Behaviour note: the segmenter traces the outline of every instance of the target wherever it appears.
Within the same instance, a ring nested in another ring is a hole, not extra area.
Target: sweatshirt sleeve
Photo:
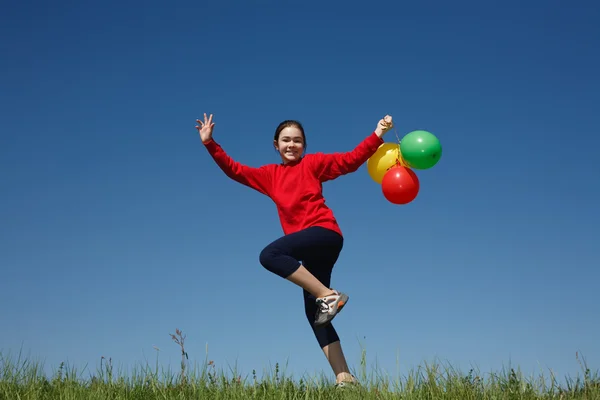
[[[203,144],[222,171],[230,178],[237,182],[256,190],[265,195],[269,196],[271,185],[271,176],[269,166],[263,166],[256,168],[247,166],[234,160],[224,151],[220,145],[213,140]]]
[[[325,153],[318,153],[314,155],[313,171],[321,182],[335,179],[339,176],[354,172],[376,152],[380,145],[385,142],[374,132],[367,137],[354,149],[348,152],[324,154]]]

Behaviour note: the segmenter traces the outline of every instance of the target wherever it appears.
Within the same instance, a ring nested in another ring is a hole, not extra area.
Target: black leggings
[[[283,278],[287,278],[302,265],[318,279],[326,287],[330,288],[331,274],[343,246],[343,237],[336,232],[322,227],[311,227],[300,231],[286,235],[274,241],[264,248],[260,254],[260,263],[268,270]],[[334,342],[339,341],[339,337],[331,323],[315,329],[314,322],[316,308],[315,297],[303,289],[305,312],[310,325],[321,348]]]

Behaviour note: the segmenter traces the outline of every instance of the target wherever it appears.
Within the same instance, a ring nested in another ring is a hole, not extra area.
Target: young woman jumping
[[[264,248],[259,257],[260,264],[269,271],[303,288],[305,312],[315,336],[334,372],[337,385],[356,381],[350,373],[341,346],[339,337],[331,322],[349,300],[348,295],[330,288],[331,274],[343,246],[342,232],[330,208],[326,205],[322,192],[322,183],[355,171],[372,156],[383,142],[382,136],[393,127],[391,116],[387,115],[379,121],[374,131],[363,140],[356,148],[349,152],[326,154],[322,153],[304,154],[307,142],[303,126],[298,121],[288,120],[281,122],[275,131],[273,146],[279,152],[282,162],[255,167],[247,166],[233,160],[213,138],[213,114],[208,117],[205,112],[203,121],[198,119],[196,128],[205,147],[216,163],[228,177],[269,197],[276,205],[284,235]]]

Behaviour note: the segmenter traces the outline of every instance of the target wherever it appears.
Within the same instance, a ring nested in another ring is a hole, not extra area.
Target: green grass
[[[366,355],[363,350],[359,371],[352,371],[360,381],[360,388],[336,389],[330,371],[311,377],[305,376],[294,378],[282,371],[279,364],[259,378],[254,370],[247,376],[241,376],[236,369],[218,370],[214,363],[208,359],[201,364],[190,367],[181,332],[177,330],[178,336],[171,335],[173,339],[181,348],[181,363],[176,372],[160,370],[158,361],[153,365],[141,365],[130,373],[115,373],[111,359],[101,358],[100,365],[95,373],[88,372],[86,377],[75,368],[61,364],[51,375],[43,374],[43,364],[21,357],[10,357],[0,353],[0,400],[65,399],[107,399],[114,400],[137,399],[143,400],[162,399],[381,399],[446,399],[459,400],[482,399],[525,399],[573,399],[600,400],[600,378],[589,369],[584,361],[577,355],[583,374],[574,378],[566,377],[561,385],[553,374],[526,377],[518,370],[510,368],[497,373],[481,374],[472,370],[465,373],[440,363],[427,363],[404,376],[392,378],[377,370],[366,371]]]

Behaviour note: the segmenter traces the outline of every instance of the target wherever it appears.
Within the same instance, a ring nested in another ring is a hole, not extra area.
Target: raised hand
[[[203,144],[209,142],[212,138],[212,133],[214,125],[212,121],[213,116],[211,113],[208,119],[206,113],[204,113],[204,122],[198,119],[195,121],[199,124],[195,126],[198,131]]]
[[[390,115],[386,115],[384,118],[379,121],[375,130],[375,133],[380,137],[381,137],[386,133],[393,127],[393,123],[392,118]]]

